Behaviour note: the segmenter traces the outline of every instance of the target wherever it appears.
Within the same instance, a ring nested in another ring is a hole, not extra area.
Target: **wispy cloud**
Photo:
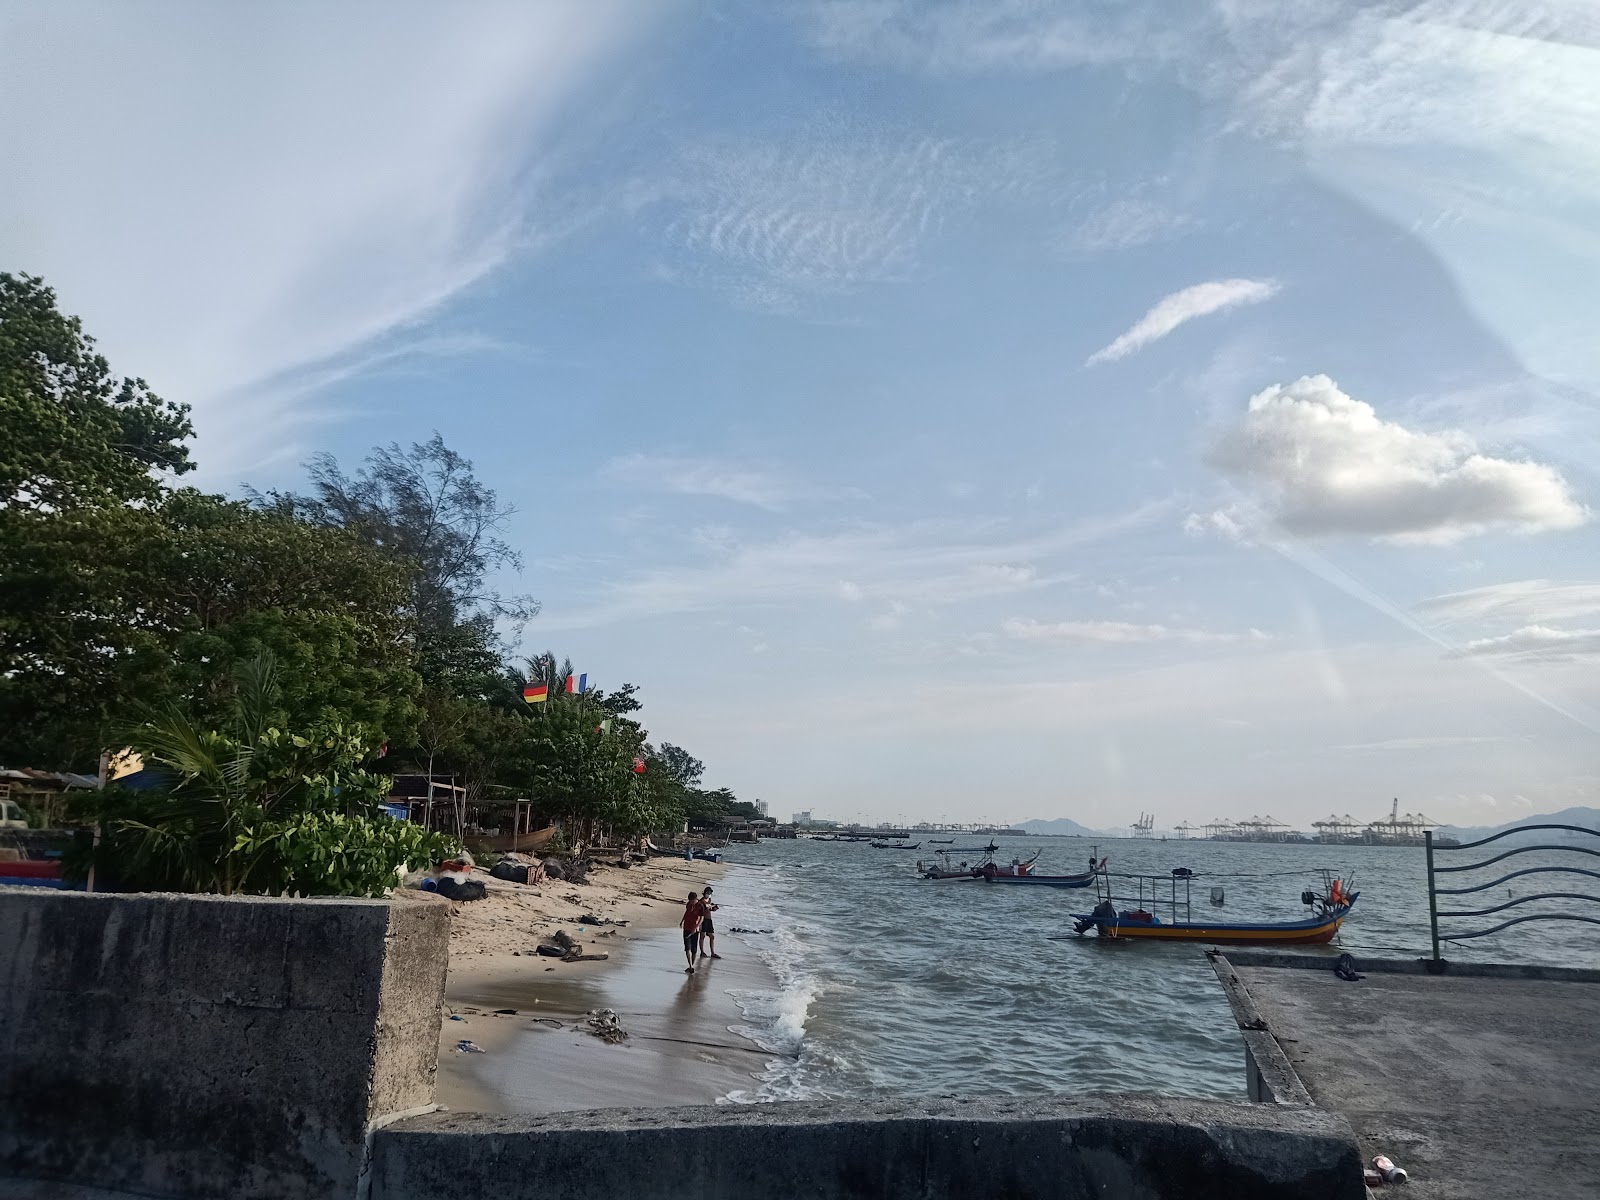
[[[815,497],[819,494],[815,488],[804,489],[775,469],[749,467],[711,459],[672,455],[634,453],[611,459],[601,470],[602,479],[622,485],[683,495],[716,497],[773,511],[781,511],[803,494]]]
[[[1243,635],[1159,624],[1142,624],[1111,620],[1074,620],[1043,622],[1033,619],[1012,618],[1002,622],[1001,631],[1010,638],[1034,642],[1119,645],[1160,642],[1182,642],[1194,644],[1268,640],[1268,635],[1253,629]]]
[[[1600,629],[1565,629],[1539,625],[1529,625],[1504,635],[1473,640],[1466,643],[1460,653],[1470,656],[1503,656],[1527,659],[1568,659],[1600,655]]]
[[[9,180],[0,193],[0,262],[47,276],[67,310],[81,314],[118,369],[143,375],[172,399],[195,403],[209,465],[231,456],[245,462],[283,443],[277,418],[300,409],[316,374],[268,391],[263,383],[353,354],[409,326],[540,238],[556,214],[527,168],[575,92],[648,24],[621,0],[525,7],[466,3],[444,10],[402,5],[373,14],[333,4],[287,14],[275,6],[176,6],[155,18],[130,8],[40,5],[8,19],[0,48],[0,150]]]
[[[1507,582],[1431,597],[1415,605],[1419,611],[1449,621],[1515,620],[1533,624],[1575,619],[1600,614],[1600,582],[1560,582],[1542,578]]]
[[[1464,431],[1421,432],[1381,419],[1371,405],[1348,396],[1328,376],[1318,375],[1267,388],[1252,397],[1243,421],[1224,436],[1208,455],[1213,465],[1255,490],[1262,517],[1291,534],[1310,536],[1351,535],[1398,543],[1448,544],[1494,530],[1528,533],[1568,529],[1584,524],[1590,517],[1558,470],[1536,462],[1484,455]],[[1190,522],[1190,527],[1248,528],[1253,519],[1243,507]]]
[[[1136,197],[1125,197],[1097,210],[1057,239],[1058,248],[1069,254],[1086,256],[1129,249],[1169,238],[1194,227],[1196,222],[1192,217],[1154,202]]]
[[[1418,737],[1394,738],[1374,742],[1347,744],[1335,748],[1341,750],[1375,752],[1400,752],[1425,751],[1455,748],[1463,746],[1493,744],[1503,742],[1505,738],[1498,736],[1420,736]]]
[[[1164,297],[1129,329],[1087,359],[1086,365],[1119,360],[1166,336],[1183,324],[1194,319],[1241,306],[1263,302],[1277,294],[1280,288],[1274,280],[1226,279],[1194,285]]]
[[[683,179],[668,200],[678,208],[667,233],[688,255],[673,268],[674,275],[715,285],[751,307],[787,310],[810,298],[909,278],[917,271],[924,246],[951,222],[982,204],[1020,199],[1039,193],[1055,169],[1044,147],[1024,142],[993,144],[869,129],[841,120],[828,120],[802,131],[756,140],[703,144],[688,151]]]
[[[936,606],[1049,585],[1050,579],[1029,566],[1146,525],[1167,509],[1166,505],[1147,505],[1121,514],[1082,519],[1045,532],[1021,533],[1000,520],[925,520],[902,526],[864,525],[827,533],[792,533],[769,539],[742,541],[731,534],[693,546],[693,561],[649,569],[607,585],[591,602],[562,610],[548,604],[539,619],[544,629],[579,628],[672,614],[831,601],[849,603],[870,601],[890,612],[894,603]]]

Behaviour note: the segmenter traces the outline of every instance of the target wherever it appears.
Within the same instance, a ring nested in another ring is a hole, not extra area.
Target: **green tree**
[[[360,721],[395,738],[409,737],[418,685],[409,644],[407,568],[345,535],[184,488],[147,505],[21,514],[4,523],[6,568],[0,575],[0,761],[91,771],[115,729],[131,720],[139,704],[186,703],[201,711],[226,699],[218,689],[235,665],[270,650],[285,666],[285,701],[299,722],[338,718]]]
[[[397,444],[375,448],[358,471],[348,475],[331,455],[318,454],[307,465],[312,490],[306,495],[280,492],[250,493],[259,506],[321,526],[344,530],[366,544],[410,565],[411,605],[420,674],[428,684],[468,692],[500,667],[496,622],[527,622],[539,609],[529,597],[503,595],[487,582],[495,571],[520,568],[520,555],[502,538],[507,520],[516,512],[475,476],[471,462],[447,447],[437,431],[431,439],[404,450]]]
[[[170,774],[171,785],[161,791],[133,792],[113,787],[84,799],[84,816],[97,822],[103,834],[96,846],[72,865],[82,874],[92,861],[98,875],[126,888],[199,892],[320,895],[380,895],[397,883],[399,869],[446,856],[457,849],[450,840],[384,814],[379,806],[389,781],[362,768],[373,736],[358,725],[323,720],[298,732],[286,726],[279,672],[271,656],[261,656],[239,671],[225,723],[215,729],[175,706],[152,714],[131,733],[129,743],[144,756],[147,768]]]
[[[60,512],[85,507],[155,499],[161,487],[153,472],[181,473],[192,468],[184,441],[193,435],[186,407],[162,401],[139,379],[116,379],[77,319],[60,313],[54,292],[37,277],[0,273],[0,450],[0,514],[36,511]]]

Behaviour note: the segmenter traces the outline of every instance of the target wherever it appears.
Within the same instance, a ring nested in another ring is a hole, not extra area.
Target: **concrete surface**
[[[1600,982],[1455,974],[1443,976],[1372,970],[1358,983],[1343,982],[1324,970],[1243,965],[1247,955],[1230,955],[1234,970],[1315,1103],[1349,1118],[1366,1158],[1382,1152],[1408,1171],[1411,1200],[1475,1200],[1505,1194],[1560,1200],[1600,1197]]]
[[[1345,1121],[1320,1109],[1094,1096],[1077,1099],[938,1100],[891,1103],[789,1103],[647,1110],[608,1110],[540,1116],[433,1115],[403,1121],[375,1134],[371,1200],[441,1200],[490,1195],[502,1200],[743,1200],[984,1197],[1037,1200],[1364,1200],[1358,1152]]]
[[[444,904],[168,895],[98,895],[37,889],[0,889],[0,1172],[12,1194],[50,1194],[38,1181],[171,1198],[355,1197],[361,1185],[369,1126],[387,1116],[429,1106],[433,1097],[437,1024],[447,961],[448,913]]]

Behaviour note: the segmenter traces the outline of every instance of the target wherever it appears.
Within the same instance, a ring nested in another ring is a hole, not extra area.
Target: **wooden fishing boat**
[[[1335,904],[1318,899],[1316,913],[1307,920],[1284,922],[1238,923],[1182,921],[1165,922],[1147,911],[1124,912],[1111,915],[1084,914],[1075,916],[1075,932],[1084,933],[1093,929],[1100,938],[1203,942],[1220,945],[1266,944],[1281,945],[1321,944],[1331,941],[1361,893],[1352,891]]]
[[[930,881],[971,881],[984,878],[984,869],[993,866],[992,857],[998,846],[992,843],[985,847],[973,848],[942,849],[935,851],[935,861],[918,860],[916,865],[919,876]],[[950,856],[956,854],[974,854],[982,856],[975,865],[969,865],[965,860],[955,864]]]
[[[1041,875],[1032,873],[1006,874],[998,870],[981,872],[983,877],[987,882],[999,884],[1014,884],[1073,889],[1089,887],[1095,881],[1095,873],[1089,872],[1073,875]]]

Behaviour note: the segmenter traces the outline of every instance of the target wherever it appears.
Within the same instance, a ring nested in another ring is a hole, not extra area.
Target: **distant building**
[[[763,817],[769,816],[768,803],[761,799],[755,799],[753,804],[757,812]]]
[[[806,829],[812,825],[812,813],[808,810],[806,811],[798,812],[793,815],[793,824]]]

